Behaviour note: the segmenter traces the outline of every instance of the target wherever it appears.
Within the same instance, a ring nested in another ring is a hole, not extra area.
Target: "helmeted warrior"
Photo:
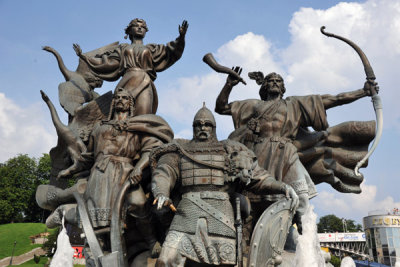
[[[236,253],[237,249],[236,232],[234,221],[234,211],[231,202],[234,193],[244,188],[253,192],[265,194],[272,193],[280,193],[293,198],[292,208],[297,207],[298,197],[291,187],[275,179],[266,171],[260,168],[253,152],[240,143],[230,140],[218,141],[216,135],[216,125],[214,117],[209,109],[204,106],[195,115],[193,126],[194,136],[192,140],[177,140],[155,150],[151,158],[155,158],[152,180],[152,190],[158,210],[165,206],[169,206],[174,209],[170,195],[171,190],[177,187],[182,197],[177,207],[160,255],[155,266],[184,266],[186,261],[216,265],[234,265],[237,261]]]

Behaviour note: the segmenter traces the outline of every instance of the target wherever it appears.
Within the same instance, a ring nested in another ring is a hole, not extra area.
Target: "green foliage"
[[[42,248],[46,253],[47,256],[51,257],[54,255],[56,248],[56,243],[58,235],[60,231],[60,228],[58,227],[52,230],[55,230],[49,235],[47,239],[49,239],[43,244]]]
[[[43,218],[43,211],[36,205],[35,194],[38,185],[48,183],[51,169],[50,158],[49,154],[45,154],[38,160],[37,160],[26,155],[19,155],[16,157],[10,159],[5,163],[0,165],[0,224],[16,222],[40,222]]]
[[[335,256],[336,255],[331,255],[331,258],[330,263],[335,267],[340,267],[341,262],[340,258]]]
[[[13,245],[14,247],[14,241],[16,241],[14,256],[20,255],[25,253],[37,247],[42,246],[39,244],[32,244],[29,238],[30,236],[45,232],[47,231],[45,224],[37,223],[14,223],[12,224],[8,224],[0,225],[0,259],[7,257],[12,255]]]
[[[346,220],[347,228],[348,232],[358,232],[363,231],[363,229],[362,225],[357,223],[353,220]]]
[[[344,225],[343,220],[332,214],[324,216],[322,216],[319,221],[317,225],[318,229],[318,233],[331,232],[343,232],[344,230]],[[362,227],[361,224],[356,224],[354,220],[345,219],[347,232],[357,232],[362,231]]]

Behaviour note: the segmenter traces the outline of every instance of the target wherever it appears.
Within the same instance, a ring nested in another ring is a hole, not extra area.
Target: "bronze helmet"
[[[195,122],[199,121],[204,122],[210,122],[213,126],[213,128],[216,128],[216,124],[215,119],[211,111],[206,107],[204,101],[203,103],[203,107],[199,109],[195,116],[193,121],[193,125],[195,125]]]
[[[211,135],[209,139],[211,141],[217,141],[216,128],[216,122],[214,117],[211,111],[206,107],[204,101],[203,103],[203,107],[199,109],[194,118],[193,123],[193,130],[195,126],[199,121],[202,125],[203,124],[206,122],[212,124],[213,128]]]

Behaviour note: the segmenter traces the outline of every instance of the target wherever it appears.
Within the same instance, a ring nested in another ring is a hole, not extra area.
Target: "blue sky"
[[[362,88],[365,78],[361,62],[353,50],[342,42],[319,34],[319,26],[326,25],[327,30],[349,38],[363,48],[374,68],[381,91],[384,108],[384,130],[381,144],[371,158],[368,168],[362,170],[366,178],[360,195],[337,194],[329,185],[317,185],[319,195],[312,202],[319,216],[332,213],[361,222],[361,218],[374,209],[389,209],[400,206],[399,187],[397,163],[400,135],[400,110],[397,103],[400,93],[396,89],[400,55],[400,0],[336,1],[277,0],[261,1],[120,1],[112,3],[108,1],[36,1],[0,0],[0,163],[21,152],[38,157],[56,144],[56,136],[46,107],[40,97],[39,90],[44,90],[56,104],[58,96],[58,84],[64,81],[53,56],[40,48],[45,45],[52,46],[61,54],[67,67],[73,71],[79,61],[72,48],[72,43],[79,43],[84,51],[89,51],[115,41],[124,42],[124,29],[131,19],[138,17],[146,20],[149,30],[144,43],[165,43],[178,37],[178,26],[185,18],[189,23],[185,51],[182,58],[170,68],[159,74],[155,82],[159,95],[159,114],[169,122],[178,137],[191,138],[191,122],[194,114],[204,101],[213,110],[216,97],[223,85],[226,76],[214,73],[201,59],[205,53],[212,52],[219,62],[228,66],[241,65],[246,78],[249,71],[262,70],[265,74],[275,70],[283,75],[287,90],[286,95],[333,94]],[[332,125],[349,120],[370,120],[375,119],[370,99],[363,99],[355,103],[328,111],[328,121]],[[237,85],[232,93],[230,100],[258,97],[258,86],[247,78],[248,86]],[[230,118],[216,115],[219,139],[225,139],[233,128]],[[106,83],[96,92],[103,93],[114,89],[115,83]],[[59,114],[66,120],[65,112],[58,107]]]

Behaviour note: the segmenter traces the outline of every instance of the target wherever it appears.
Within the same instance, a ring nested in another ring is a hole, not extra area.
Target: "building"
[[[363,222],[366,235],[368,250],[371,259],[376,262],[395,267],[396,261],[400,262],[400,215],[397,208],[392,212],[384,212],[380,211],[370,212],[368,216],[363,218]]]
[[[348,256],[355,258],[368,258],[366,246],[365,232],[352,232],[340,233],[318,233],[318,238],[321,246],[324,250],[327,249],[332,254],[339,257]]]

